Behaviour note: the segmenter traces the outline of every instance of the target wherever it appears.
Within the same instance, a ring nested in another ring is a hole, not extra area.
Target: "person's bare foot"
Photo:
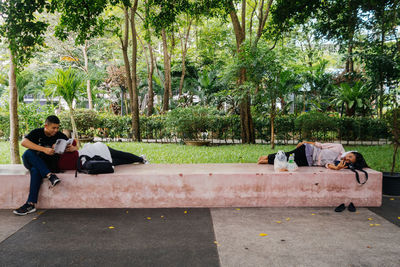
[[[268,156],[260,156],[257,163],[260,164],[268,164]]]

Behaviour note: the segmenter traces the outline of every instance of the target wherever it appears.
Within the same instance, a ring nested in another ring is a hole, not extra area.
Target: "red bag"
[[[77,168],[77,161],[79,157],[79,152],[77,151],[73,151],[75,152],[66,152],[62,154],[61,154],[60,158],[58,162],[58,168],[63,171],[64,170],[76,170]],[[72,144],[74,146],[76,146],[76,141],[74,140]]]

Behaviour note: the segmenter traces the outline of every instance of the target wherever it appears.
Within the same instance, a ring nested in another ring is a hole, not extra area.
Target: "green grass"
[[[125,143],[113,142],[115,143],[106,143],[111,147],[116,149],[133,153],[137,155],[145,154],[151,163],[249,163],[256,162],[260,155],[265,155],[276,152],[278,150],[283,150],[288,151],[296,146],[277,146],[275,150],[271,150],[270,145],[232,145],[205,147],[200,147],[172,144]],[[356,150],[363,154],[368,164],[374,169],[380,171],[390,171],[393,152],[393,147],[390,145],[384,145],[380,146],[345,146],[345,150]],[[0,142],[0,164],[10,164],[9,142]],[[396,171],[400,172],[400,154],[397,161]],[[25,149],[21,147],[21,156]]]

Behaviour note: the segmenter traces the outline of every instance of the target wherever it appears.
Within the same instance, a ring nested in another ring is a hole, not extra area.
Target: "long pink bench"
[[[292,173],[275,173],[272,165],[240,164],[151,164],[147,165],[131,165],[117,166],[114,174],[91,175],[79,174],[76,179],[72,170],[58,175],[62,180],[59,185],[51,189],[46,179],[42,185],[39,199],[38,208],[147,208],[172,207],[318,207],[335,206],[344,202],[354,202],[356,206],[380,206],[382,191],[382,173],[368,169],[369,179],[365,185],[359,185],[356,181],[354,173],[349,170],[334,171],[318,167],[303,167]],[[16,208],[26,201],[29,188],[29,175],[22,165],[0,165],[0,209],[7,209]]]

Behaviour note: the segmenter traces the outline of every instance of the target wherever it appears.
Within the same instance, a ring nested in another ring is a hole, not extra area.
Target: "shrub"
[[[10,127],[9,114],[7,113],[0,113],[0,137],[5,138],[9,138],[10,132]]]
[[[322,140],[326,139],[327,133],[330,131],[337,131],[337,126],[336,119],[327,115],[327,114],[316,112],[309,112],[303,114],[296,118],[295,123],[296,128],[300,131],[300,137],[312,140]]]
[[[193,107],[181,108],[177,108],[171,111],[167,115],[167,124],[170,129],[170,132],[174,132],[176,129],[177,136],[183,139],[196,140],[201,138],[201,132],[207,132],[210,128],[210,119],[212,114],[216,114],[218,112],[216,110],[205,107],[199,106],[191,106]]]
[[[89,109],[77,109],[73,111],[73,114],[77,128],[78,136],[93,136],[97,127],[99,118],[98,119],[98,114],[96,111]],[[59,116],[60,117],[61,125],[62,129],[67,129],[71,130],[72,128],[71,122],[69,114],[69,111],[62,111]]]

